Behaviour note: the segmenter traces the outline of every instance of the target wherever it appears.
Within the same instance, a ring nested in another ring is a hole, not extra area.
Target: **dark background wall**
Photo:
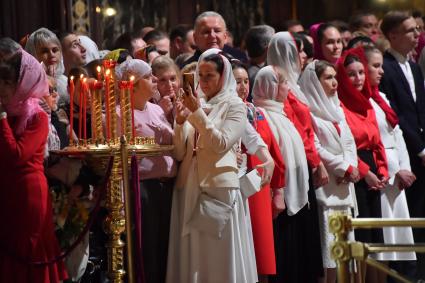
[[[113,39],[124,32],[137,30],[144,26],[154,26],[167,31],[173,26],[179,23],[185,23],[192,24],[196,16],[201,12],[208,10],[213,10],[222,14],[226,21],[229,29],[233,34],[237,42],[249,27],[255,24],[267,23],[273,26],[278,30],[282,28],[284,20],[297,18],[303,22],[306,27],[315,22],[336,19],[347,20],[354,11],[362,9],[375,11],[377,15],[381,16],[387,11],[394,8],[403,9],[411,9],[415,8],[425,12],[425,0],[274,0],[36,0],[0,0],[0,36],[8,36],[18,40],[25,35],[43,26],[53,30],[76,30],[82,33],[86,33],[94,39],[101,48],[108,48]],[[116,15],[109,17],[104,16],[103,12],[106,7],[112,7],[117,11]],[[96,7],[101,9],[96,13]]]

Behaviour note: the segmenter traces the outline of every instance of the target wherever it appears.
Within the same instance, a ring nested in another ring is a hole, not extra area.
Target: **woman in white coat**
[[[338,83],[336,79],[336,71],[334,66],[328,62],[315,60],[307,66],[299,81],[301,89],[305,95],[306,100],[312,114],[314,129],[316,135],[315,144],[321,159],[325,166],[329,174],[329,183],[315,190],[318,204],[323,264],[325,271],[323,282],[336,282],[336,263],[330,256],[330,250],[334,237],[329,230],[328,216],[333,212],[341,212],[351,215],[351,209],[356,206],[354,186],[352,182],[356,182],[360,179],[357,167],[357,152],[355,142],[350,129],[347,123],[337,95],[337,89]]]
[[[250,226],[239,187],[238,170],[236,158],[236,150],[247,123],[246,106],[236,94],[236,84],[229,61],[213,48],[201,54],[195,76],[195,86],[199,83],[198,96],[204,97],[209,105],[209,109],[202,109],[196,97],[190,92],[184,96],[182,103],[178,101],[174,141],[176,158],[182,161],[177,180],[173,200],[167,278],[167,282],[232,282],[237,283],[242,282],[253,283],[258,281]]]
[[[404,189],[410,187],[417,177],[411,172],[410,161],[405,142],[400,128],[398,124],[398,119],[396,114],[389,105],[388,101],[383,93],[379,92],[378,87],[384,72],[382,68],[383,60],[382,54],[376,47],[364,47],[364,58],[365,70],[367,67],[369,80],[373,91],[370,101],[375,111],[382,142],[385,148],[388,164],[389,180],[388,184],[381,192],[381,209],[383,218],[410,218],[406,197]],[[387,244],[413,244],[414,241],[411,227],[388,227],[383,229],[384,235],[384,242]],[[387,252],[378,254],[377,253],[376,258],[383,261],[409,261],[416,260],[416,256],[414,252]]]

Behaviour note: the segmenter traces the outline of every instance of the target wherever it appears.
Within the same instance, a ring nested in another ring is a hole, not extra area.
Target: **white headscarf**
[[[145,76],[150,74],[152,71],[151,66],[142,60],[138,59],[130,59],[117,66],[115,69],[117,80],[129,80],[131,76],[134,76],[134,82],[136,82]]]
[[[215,54],[219,54],[223,51],[215,48],[211,48],[213,49],[206,50],[199,58],[195,74],[194,82],[196,91],[198,95],[201,99],[205,99],[207,102],[207,104],[216,104],[225,101],[229,99],[240,99],[237,94],[236,88],[237,84],[233,74],[232,68],[230,63],[228,59],[222,55],[220,55],[223,60],[224,65],[224,69],[221,78],[222,83],[222,87],[218,94],[212,98],[208,100],[206,96],[203,92],[199,85],[199,66],[202,61],[208,56]]]
[[[339,122],[344,119],[344,115],[341,110],[340,106],[340,102],[336,94],[330,97],[325,93],[319,79],[316,74],[315,69],[317,60],[316,60],[307,65],[299,81],[300,88],[304,93],[310,110],[315,116],[327,121],[340,123]]]
[[[270,41],[268,48],[267,57],[267,64],[277,66],[283,69],[287,74],[288,84],[291,90],[300,101],[304,103],[307,103],[304,95],[298,85],[298,80],[302,70],[298,51],[295,40],[289,32],[279,32],[274,35]]]
[[[97,45],[92,39],[87,36],[83,35],[79,35],[79,37],[81,44],[86,50],[86,64],[90,63],[92,61],[100,58],[99,50]]]
[[[262,109],[267,120],[279,145],[286,166],[285,175],[287,184],[285,196],[285,200],[288,211],[288,215],[294,215],[308,203],[309,178],[307,161],[304,147],[302,139],[292,122],[288,119],[283,111],[283,102],[274,101],[278,93],[278,87],[279,83],[278,78],[272,66],[267,66],[259,70],[256,77],[252,93],[254,104]]]

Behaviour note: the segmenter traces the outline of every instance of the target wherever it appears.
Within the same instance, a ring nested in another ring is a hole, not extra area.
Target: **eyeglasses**
[[[405,34],[409,33],[413,33],[415,32],[419,33],[421,32],[421,28],[418,24],[418,26],[416,26],[404,31]]]

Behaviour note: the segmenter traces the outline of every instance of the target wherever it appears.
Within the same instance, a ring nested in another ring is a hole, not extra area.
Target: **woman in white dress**
[[[183,103],[177,101],[177,109],[174,142],[175,146],[175,157],[182,161],[176,183],[173,199],[167,274],[167,282],[200,282],[253,283],[258,282],[251,230],[239,187],[238,171],[236,157],[238,142],[242,135],[247,124],[246,107],[236,92],[236,84],[230,63],[217,49],[211,49],[201,54],[195,76],[196,93],[200,97],[204,97],[209,105],[209,109],[202,109],[198,100],[190,91],[183,97]]]
[[[356,145],[350,129],[347,123],[337,95],[337,89],[338,83],[336,79],[336,71],[334,66],[328,62],[315,60],[306,67],[299,81],[299,84],[304,94],[312,114],[314,129],[316,135],[315,144],[321,159],[325,166],[329,174],[329,183],[315,190],[318,204],[323,264],[325,270],[323,282],[336,282],[336,264],[330,255],[330,250],[334,237],[330,232],[328,228],[329,225],[328,220],[329,215],[334,212],[341,212],[351,215],[351,209],[356,207],[354,187],[353,182],[357,182],[360,179],[357,167],[357,155]],[[351,233],[351,238],[354,238]]]
[[[389,105],[388,101],[383,93],[379,92],[378,87],[384,72],[382,68],[383,60],[383,56],[379,49],[372,47],[363,47],[364,53],[363,63],[368,71],[368,76],[373,92],[370,102],[375,111],[382,142],[385,148],[388,164],[389,181],[387,186],[381,192],[381,209],[383,218],[410,218],[406,197],[404,189],[410,187],[417,177],[411,172],[410,161],[403,135],[398,123],[398,119],[396,114]],[[413,244],[414,241],[411,227],[388,227],[383,229],[384,235],[384,242],[387,244]],[[416,260],[416,256],[414,252],[388,252],[375,255],[377,259],[383,261],[409,261]]]

